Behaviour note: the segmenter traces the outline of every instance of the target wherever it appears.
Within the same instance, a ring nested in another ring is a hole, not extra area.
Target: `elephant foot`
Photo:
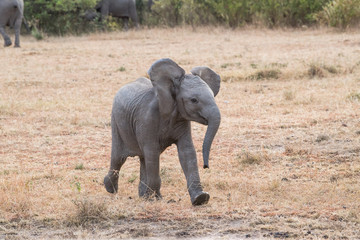
[[[117,193],[118,189],[118,180],[119,176],[117,171],[111,171],[105,176],[104,180],[104,184],[107,191],[107,192],[112,193]]]
[[[20,45],[15,45],[14,48],[20,48]]]
[[[6,40],[5,39],[4,47],[7,47],[12,45],[12,43],[10,39]]]
[[[139,194],[140,197],[142,197],[147,200],[151,201],[155,198],[157,200],[161,200],[162,198],[162,196],[159,191],[155,191],[150,189],[147,189],[147,190],[143,195]]]
[[[210,198],[210,195],[206,192],[202,192],[193,199],[195,200],[192,200],[192,204],[195,206],[206,204],[207,204]]]
[[[146,196],[148,190],[148,186],[144,183],[141,181],[140,181],[138,189],[138,193],[139,197],[145,197],[145,194]]]

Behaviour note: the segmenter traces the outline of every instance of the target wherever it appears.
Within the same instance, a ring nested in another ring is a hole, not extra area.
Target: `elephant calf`
[[[196,67],[188,74],[171,59],[162,59],[155,62],[148,71],[150,79],[140,78],[135,81],[124,86],[118,91],[114,99],[111,118],[112,138],[112,144],[110,170],[103,180],[107,191],[113,193],[118,192],[118,181],[120,169],[129,156],[140,156],[140,181],[138,189],[139,196],[147,198],[153,195],[157,198],[161,198],[160,190],[161,182],[159,171],[159,156],[168,147],[173,144],[177,145],[179,160],[186,178],[188,191],[193,205],[199,205],[207,203],[210,197],[208,193],[203,191],[200,181],[196,154],[191,135],[191,120],[208,126],[203,143],[203,150],[204,168],[208,168],[208,162],[211,145],[219,127],[221,119],[220,112],[214,98],[218,93],[220,86],[220,76],[207,67]]]

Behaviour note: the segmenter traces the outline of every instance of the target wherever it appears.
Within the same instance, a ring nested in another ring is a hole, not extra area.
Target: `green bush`
[[[254,3],[253,7],[254,17],[257,22],[260,21],[261,23],[270,27],[276,26],[283,22],[282,17],[283,19],[284,13],[284,1],[274,0],[262,0],[255,3]]]
[[[181,24],[202,25],[225,25],[231,27],[236,27],[255,22],[269,27],[282,26],[290,26],[294,27],[301,26],[305,24],[312,24],[317,22],[313,15],[322,10],[322,7],[330,0],[260,0],[256,1],[246,0],[163,0],[156,1],[153,8],[154,14],[158,19],[157,23],[160,23],[164,25],[173,26]]]
[[[181,18],[180,11],[182,7],[183,3],[183,0],[162,0],[160,1],[155,1],[152,7],[152,11],[154,19],[152,19],[152,22],[156,25],[165,25],[173,27],[180,24],[181,22]]]
[[[270,27],[279,26],[290,26],[295,27],[312,24],[316,22],[316,20],[313,15],[323,9],[321,8],[330,0],[260,0],[255,3],[253,11],[256,19],[260,20],[262,24]]]
[[[294,26],[299,26],[305,24],[312,24],[316,22],[316,20],[313,15],[322,10],[322,7],[330,0],[289,0],[289,2],[287,14],[287,25]]]
[[[36,27],[35,25],[31,31],[31,34],[35,39],[39,41],[44,39],[44,34],[36,28]]]
[[[345,28],[357,22],[360,18],[360,0],[259,0],[255,1],[247,0],[155,0],[151,11],[147,8],[148,0],[136,0],[139,22],[143,25],[154,26],[163,25],[172,27],[180,25],[190,25],[194,27],[201,25],[220,25],[234,28],[248,24],[258,24],[269,27],[298,27],[304,25],[309,25],[319,23],[324,23],[330,26]],[[33,27],[42,33],[59,35],[70,34],[79,34],[105,28],[111,31],[119,28],[122,24],[118,19],[109,17],[107,23],[104,27],[97,21],[88,22],[82,17],[86,10],[94,8],[98,0],[27,0],[25,3],[25,16]]]
[[[206,1],[192,0],[183,0],[182,7],[179,12],[182,23],[183,24],[188,24],[194,27],[198,25],[203,25],[216,24],[216,20],[213,13],[213,9]]]
[[[347,28],[352,25],[354,25],[359,22],[360,18],[360,0],[334,0],[329,2],[324,6],[322,11],[317,14],[316,15],[318,21],[323,23],[329,26],[342,28],[343,29]]]
[[[251,21],[251,16],[250,5],[251,1],[247,0],[241,0],[239,1],[231,0],[162,0],[160,1],[155,1],[152,10],[152,18],[150,17],[151,21],[154,23],[173,27],[177,25],[189,24],[193,26],[200,25],[226,25],[232,27],[237,27]]]
[[[96,3],[96,0],[26,0],[25,3],[25,10],[24,14],[30,25],[35,26],[36,28],[49,34],[63,35],[68,33],[75,34],[80,34],[80,33],[93,30],[94,28],[91,23],[85,20],[82,16],[86,10],[94,7]]]
[[[244,24],[245,23],[250,23],[252,19],[252,14],[251,7],[253,3],[252,2],[254,1],[244,0],[235,1],[233,0],[224,0],[222,1],[211,1],[212,3],[213,11],[215,12],[215,16],[217,17],[218,22],[220,22],[231,27],[236,27]]]

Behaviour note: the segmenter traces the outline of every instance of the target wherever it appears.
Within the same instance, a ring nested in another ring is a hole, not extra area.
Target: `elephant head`
[[[208,126],[203,143],[203,154],[204,168],[209,168],[209,155],[212,142],[216,134],[220,124],[221,118],[220,112],[214,98],[219,91],[220,85],[220,76],[207,67],[197,67],[191,70],[191,74],[185,74],[185,71],[173,61],[170,59],[161,59],[154,63],[148,72],[157,96],[159,104],[159,111],[163,118],[171,118],[178,114],[181,119],[188,121],[194,121]]]

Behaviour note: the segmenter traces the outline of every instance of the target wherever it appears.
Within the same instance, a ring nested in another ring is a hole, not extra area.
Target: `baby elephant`
[[[140,197],[148,198],[153,195],[157,198],[161,198],[160,190],[161,182],[159,171],[159,155],[174,142],[177,146],[180,163],[186,178],[188,191],[193,205],[206,204],[210,197],[208,193],[203,191],[200,181],[196,154],[191,135],[191,120],[208,126],[203,143],[203,150],[204,168],[208,168],[208,162],[211,145],[219,127],[221,119],[220,112],[214,98],[220,90],[220,76],[207,67],[197,67],[191,70],[191,74],[186,74],[183,69],[170,59],[162,59],[155,62],[148,71],[150,79],[140,78],[135,81],[124,86],[118,91],[114,99],[111,118],[112,138],[112,144],[110,170],[104,180],[106,190],[111,193],[117,192],[118,186],[119,170],[129,156],[140,156],[140,181],[138,189]]]

